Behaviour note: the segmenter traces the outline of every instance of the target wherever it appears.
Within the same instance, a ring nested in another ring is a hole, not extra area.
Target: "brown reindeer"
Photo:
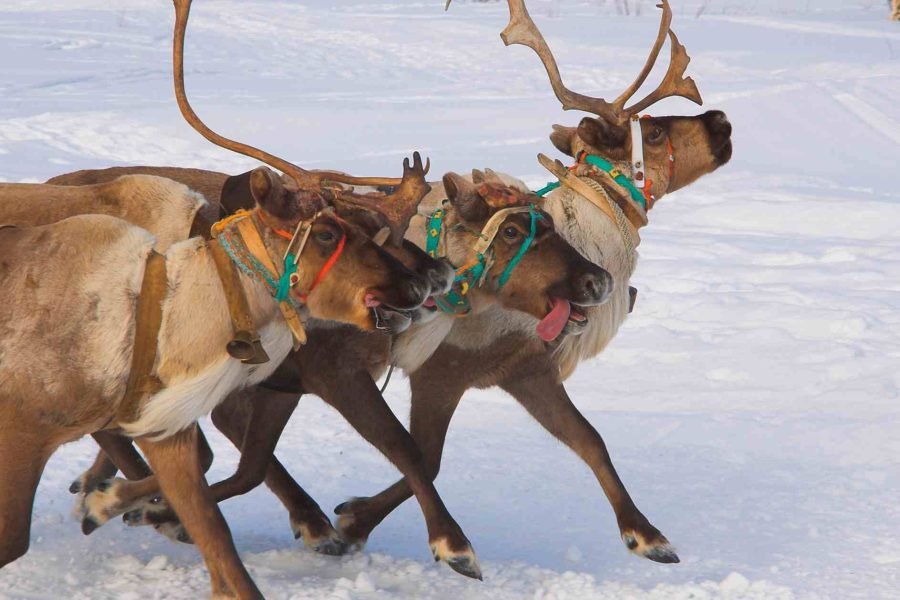
[[[550,139],[557,148],[578,161],[573,173],[542,160],[565,180],[563,186],[548,195],[544,207],[552,215],[561,235],[583,254],[611,272],[616,285],[607,304],[585,310],[586,319],[559,344],[550,348],[532,332],[533,320],[503,312],[499,307],[457,322],[438,350],[410,374],[412,394],[411,433],[422,450],[432,477],[438,473],[448,425],[466,389],[499,386],[513,396],[548,431],[570,447],[592,469],[615,512],[622,538],[630,550],[657,562],[678,562],[677,555],[666,539],[636,507],[615,470],[601,436],[574,406],[562,383],[582,360],[598,355],[604,349],[628,314],[631,301],[628,282],[636,264],[637,230],[646,223],[646,213],[663,195],[681,188],[723,165],[732,157],[731,126],[722,112],[712,111],[696,117],[638,117],[638,113],[664,97],[676,95],[701,103],[694,81],[682,77],[690,58],[670,28],[672,13],[665,0],[659,34],[648,60],[635,81],[613,102],[578,94],[564,87],[553,55],[528,13],[522,0],[508,0],[511,19],[501,36],[506,44],[524,44],[538,53],[564,109],[584,110],[597,116],[584,118],[577,127],[555,127]],[[400,481],[375,496],[353,500],[338,507],[339,530],[348,542],[361,541],[409,494],[407,483]],[[641,101],[625,106],[649,74],[668,33],[672,48],[671,64],[661,85]],[[593,165],[589,157],[602,157],[613,169]],[[630,180],[634,193],[621,184]]]
[[[390,362],[390,345],[350,330],[320,329],[309,327],[311,347],[327,347],[331,352],[309,352],[302,347],[265,384],[237,393],[213,412],[213,423],[243,451],[236,475],[210,487],[218,501],[246,492],[263,481],[279,435],[303,392],[315,393],[339,410],[364,437],[382,450],[397,466],[405,466],[430,487],[431,483],[415,444],[387,407],[374,381]],[[604,301],[612,283],[605,272],[580,257],[552,231],[552,221],[543,213],[529,211],[527,207],[538,198],[493,182],[476,186],[454,174],[448,174],[441,185],[449,189],[443,248],[451,260],[461,265],[488,223],[516,209],[497,226],[498,240],[492,247],[493,265],[488,278],[500,277],[530,233],[531,221],[537,215],[532,245],[498,294],[490,283],[472,290],[471,305],[476,312],[495,302],[544,318],[551,298],[561,297],[584,306]],[[94,505],[88,516],[92,523],[104,522],[155,492],[152,482],[102,481],[115,474],[116,468],[101,458],[75,485],[75,491],[89,491],[85,503]],[[432,552],[460,573],[480,578],[480,570],[467,540],[449,518],[422,501]],[[302,490],[288,489],[286,499],[300,493],[302,510],[290,514],[296,537],[302,536],[305,543],[325,553],[341,553],[345,549],[325,515]],[[125,516],[131,524],[152,523],[183,542],[183,532],[168,528],[175,516],[163,503],[154,502]],[[80,172],[52,179],[54,183],[96,182],[127,172],[150,172],[178,176],[178,169],[132,168]],[[454,320],[446,316],[414,327],[409,334],[434,348]],[[134,453],[122,447],[110,449],[126,476],[142,477],[145,471]],[[342,361],[330,360],[330,356],[342,356]],[[218,175],[211,173],[207,185]]]
[[[376,245],[360,229],[323,208],[336,198],[370,208],[385,202],[384,195],[353,195],[329,182],[382,183],[308,172],[262,152],[215,135],[199,122],[184,96],[181,52],[189,2],[176,2],[176,96],[189,121],[216,143],[282,167],[295,180],[289,187],[267,170],[256,170],[250,182],[257,209],[220,226],[216,242],[193,239],[171,245],[164,256],[153,252],[157,241],[146,231],[117,218],[101,215],[76,216],[50,225],[0,229],[0,287],[5,291],[0,314],[0,451],[0,568],[28,551],[32,499],[45,462],[58,446],[92,432],[121,428],[135,438],[156,473],[160,485],[205,557],[214,595],[261,596],[238,558],[223,518],[211,501],[199,465],[195,421],[234,389],[266,379],[304,334],[301,327],[289,328],[290,304],[302,304],[304,314],[373,329],[372,306],[383,304],[401,309],[416,308],[426,299],[428,285]],[[244,243],[246,247],[232,259],[249,256],[261,263],[235,275],[271,360],[264,364],[245,364],[230,357],[225,350],[231,330],[228,308],[211,255],[212,244],[227,244]],[[428,188],[419,159],[412,168],[408,164],[392,203],[383,206],[394,236],[404,231],[410,211]],[[300,268],[289,278],[274,265],[292,249]],[[266,273],[284,280],[286,295],[275,301]]]

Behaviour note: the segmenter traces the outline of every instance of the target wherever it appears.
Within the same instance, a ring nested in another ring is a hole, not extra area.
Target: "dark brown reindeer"
[[[385,403],[373,379],[385,370],[391,358],[389,337],[367,336],[348,328],[319,330],[309,327],[310,347],[329,351],[313,352],[301,347],[266,383],[238,392],[213,412],[213,422],[242,452],[240,465],[235,475],[210,487],[217,501],[242,494],[266,480],[283,499],[300,507],[289,516],[296,536],[323,553],[342,553],[345,549],[325,515],[273,459],[274,446],[303,392],[315,393],[333,406],[369,441],[378,447],[398,466],[430,482],[417,448]],[[532,221],[537,215],[533,244],[500,292],[491,292],[491,286],[473,289],[471,303],[476,311],[491,301],[544,318],[552,295],[586,306],[603,301],[612,284],[606,273],[579,256],[553,232],[550,216],[528,209],[536,197],[491,181],[477,186],[454,174],[448,174],[439,186],[448,188],[443,248],[455,262],[463,263],[484,229],[493,219],[499,240],[493,245],[493,273],[502,274],[529,235]],[[113,455],[113,463],[100,456],[94,466],[76,482],[75,491],[88,491],[87,503],[97,505],[88,517],[91,523],[104,522],[156,492],[151,483],[108,482],[120,466],[127,477],[140,478],[148,473],[129,446],[116,448],[104,447]],[[478,563],[454,522],[449,529],[422,503],[433,552],[463,574],[480,578]],[[127,173],[149,173],[193,177],[199,172],[165,168],[128,167],[97,171],[83,171],[51,179],[56,184],[96,183]],[[170,525],[175,516],[163,503],[152,503],[125,516],[131,524],[151,523],[173,534]],[[194,179],[194,185],[211,193],[227,187],[220,174],[209,173],[204,182]],[[430,339],[449,328],[430,323],[414,327],[409,334]]]
[[[513,331],[509,316],[503,317],[504,329],[498,330],[499,310],[459,320],[440,348],[418,369],[410,373],[412,395],[411,432],[422,451],[432,477],[438,474],[447,428],[463,394],[468,388],[498,386],[512,395],[548,431],[570,447],[592,469],[615,512],[622,538],[631,551],[657,562],[678,562],[678,557],[666,539],[636,507],[616,471],[601,436],[575,407],[562,384],[580,361],[597,355],[604,349],[628,314],[631,301],[628,282],[636,264],[637,229],[646,224],[646,213],[663,195],[681,188],[728,162],[732,151],[730,124],[720,110],[693,117],[638,117],[638,113],[664,97],[683,96],[700,104],[700,96],[691,78],[682,78],[690,58],[670,28],[672,12],[665,0],[659,34],[648,59],[636,80],[613,103],[572,92],[563,85],[555,59],[521,0],[508,0],[511,19],[501,36],[506,44],[522,44],[534,50],[546,67],[553,89],[565,109],[583,110],[597,116],[584,118],[577,128],[556,126],[550,139],[558,149],[578,161],[572,173],[542,157],[542,162],[564,179],[562,187],[548,195],[544,206],[553,216],[559,232],[583,254],[612,273],[616,286],[607,304],[585,310],[586,318],[559,344],[551,348],[531,333],[532,323],[523,318],[518,332]],[[349,542],[364,542],[374,528],[409,495],[407,483],[400,481],[375,496],[353,500],[338,507],[340,533]],[[668,35],[672,45],[671,63],[661,85],[641,101],[625,106],[648,76]],[[607,166],[593,157],[605,159]]]

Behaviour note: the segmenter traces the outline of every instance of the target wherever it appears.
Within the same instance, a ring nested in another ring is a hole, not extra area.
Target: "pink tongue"
[[[563,300],[559,298],[551,298],[551,311],[540,322],[537,326],[536,330],[541,339],[547,342],[555,340],[560,334],[568,321],[571,310],[571,306],[568,301]]]
[[[433,297],[428,297],[424,303],[423,304],[424,307],[431,308],[436,307],[436,303]]]
[[[364,299],[364,303],[366,307],[375,307],[380,306],[381,302],[375,298],[373,294],[366,294]]]

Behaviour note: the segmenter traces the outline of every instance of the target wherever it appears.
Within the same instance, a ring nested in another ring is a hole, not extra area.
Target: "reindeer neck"
[[[206,366],[222,360],[233,360],[225,350],[233,334],[228,305],[208,244],[198,239],[191,239],[173,246],[167,254],[170,294],[164,306],[159,348],[158,374],[163,381],[196,372]],[[246,296],[250,315],[259,330],[274,326],[290,339],[290,334],[281,317],[277,304],[266,287],[258,281],[241,272],[240,281]],[[277,366],[286,355],[291,345],[282,353],[265,346],[271,362]]]

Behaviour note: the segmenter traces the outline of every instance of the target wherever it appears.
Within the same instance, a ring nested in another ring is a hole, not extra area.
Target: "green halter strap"
[[[600,156],[588,154],[582,151],[577,158],[577,164],[586,163],[598,168],[610,175],[613,180],[628,191],[633,201],[640,205],[646,211],[647,209],[647,202],[643,194],[634,184],[630,178],[614,167],[612,163]],[[561,184],[558,182],[551,182],[541,189],[535,192],[538,196],[543,197],[548,193],[558,188]]]
[[[515,212],[528,212],[530,216],[530,231],[517,252],[498,279],[495,290],[499,291],[505,286],[514,270],[533,243],[537,233],[537,221],[543,217],[533,205],[528,207],[518,207],[502,210],[495,214],[480,234],[479,242],[475,245],[476,257],[471,264],[458,270],[450,291],[443,295],[434,297],[436,306],[445,313],[463,316],[472,311],[468,295],[472,288],[482,286],[490,269],[492,256],[487,256],[493,245],[499,223],[493,224],[494,219],[505,219],[506,215]],[[444,218],[448,212],[443,208],[432,213],[427,222],[426,251],[432,258],[438,258]]]

